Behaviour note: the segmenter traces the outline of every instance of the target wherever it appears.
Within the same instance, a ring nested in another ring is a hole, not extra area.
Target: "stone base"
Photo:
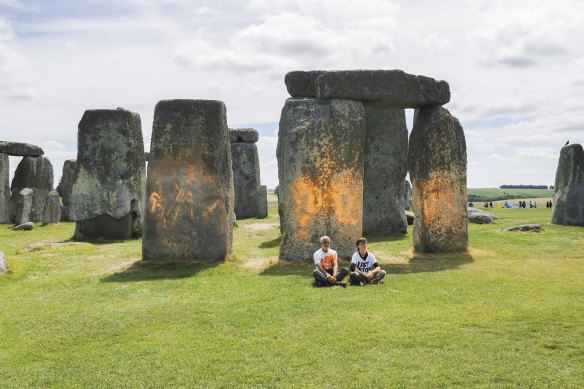
[[[137,234],[133,232],[132,225],[136,216],[134,213],[130,213],[120,219],[116,219],[111,216],[106,214],[98,216],[92,219],[81,221],[77,221],[74,236],[75,239],[93,238],[118,239],[126,239],[137,238]]]

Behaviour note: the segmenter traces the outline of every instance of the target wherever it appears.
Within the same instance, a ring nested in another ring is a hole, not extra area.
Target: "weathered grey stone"
[[[326,72],[317,78],[317,99],[323,99],[340,98],[358,100],[365,102],[371,107],[388,109],[393,108],[417,108],[437,104],[441,105],[450,102],[450,92],[448,83],[444,81],[437,81],[429,77],[412,75],[399,70],[351,70],[349,71],[334,71]]]
[[[414,213],[410,211],[405,211],[405,213],[407,220],[408,225],[413,225],[415,217]]]
[[[210,260],[221,259],[232,252],[234,201],[232,164],[225,106],[222,101],[200,100],[165,100],[158,103],[155,109],[146,194],[147,202],[142,250],[143,259],[174,260]]]
[[[370,108],[365,108],[366,130],[366,139],[364,149],[363,202],[363,234],[382,234],[407,233],[407,222],[405,214],[404,194],[404,181],[407,171],[408,133],[404,109],[385,110]]]
[[[468,215],[468,219],[470,223],[479,224],[488,224],[492,223],[495,218],[494,215],[486,211],[477,208],[471,207],[467,208]]]
[[[145,161],[148,162],[149,160],[149,154],[150,154],[149,152],[145,152],[144,155]]]
[[[11,186],[12,196],[19,192],[25,188],[29,188],[33,190],[33,194],[31,207],[29,221],[38,222],[42,221],[43,213],[47,195],[53,188],[53,167],[50,161],[46,157],[42,156],[35,157],[31,156],[25,156],[18,165],[14,174]]]
[[[258,131],[252,128],[247,128],[245,129],[229,129],[229,137],[231,143],[242,142],[247,142],[254,143],[259,140],[259,135]]]
[[[265,218],[268,216],[267,197],[267,186],[265,185],[260,185],[259,187],[258,200],[258,211],[257,218]]]
[[[121,109],[111,110],[86,110],[78,126],[78,151],[71,195],[71,205],[76,223],[75,237],[122,239],[136,238],[142,235],[142,225],[144,202],[145,165],[144,156],[144,147],[140,117],[137,113]]]
[[[17,226],[11,228],[11,230],[16,231],[29,231],[34,229],[35,228],[35,224],[32,222],[27,222],[22,224],[16,225]]]
[[[33,190],[29,188],[23,188],[18,192],[14,193],[11,201],[13,209],[12,213],[14,222],[17,225],[19,225],[30,221],[31,217],[31,213],[33,197]]]
[[[54,223],[58,223],[60,219],[61,212],[60,201],[60,197],[57,191],[53,190],[47,195],[47,199],[45,203],[45,207],[42,221],[44,225]]]
[[[293,97],[304,97],[315,98],[317,92],[316,81],[319,76],[325,73],[325,71],[318,70],[316,71],[294,71],[290,72],[285,75],[285,82],[288,93]]]
[[[5,224],[10,223],[10,216],[11,212],[10,201],[10,193],[9,170],[9,159],[8,154],[0,153],[0,224]]]
[[[25,143],[11,142],[4,141],[0,141],[0,153],[4,153],[13,156],[41,156],[45,154],[41,147]]]
[[[584,226],[584,151],[582,145],[578,144],[571,144],[561,148],[558,166],[556,172],[551,223],[561,225]]]
[[[365,135],[365,122],[364,107],[360,102],[334,99],[325,101],[319,100],[290,98],[286,102],[281,115],[277,148],[279,187],[279,209],[281,220],[282,237],[280,249],[280,259],[302,261],[311,258],[314,251],[320,247],[319,237],[327,234],[332,240],[332,247],[337,250],[340,257],[349,258],[355,250],[354,241],[362,234],[363,194],[363,150]]]
[[[256,217],[258,213],[258,190],[260,182],[259,158],[257,148],[255,143],[237,142],[231,144],[231,150],[233,173],[235,209],[235,214],[239,220],[252,217]]]
[[[7,270],[7,263],[5,255],[3,252],[0,252],[0,275],[4,274]]]
[[[409,210],[411,209],[412,199],[412,188],[410,183],[408,180],[404,180],[404,208],[405,210]]]
[[[62,202],[63,206],[61,210],[61,221],[75,221],[75,214],[72,207],[72,196],[73,184],[75,176],[76,164],[77,166],[76,160],[72,159],[73,160],[67,160],[64,162],[60,184],[62,196]]]
[[[412,183],[412,200],[415,217],[413,233],[414,249],[421,252],[466,252],[468,245],[468,223],[466,177],[466,148],[464,132],[457,119],[441,106],[432,106],[420,109],[413,129],[410,136],[408,160],[410,178]]]
[[[542,229],[541,228],[539,224],[523,224],[525,225],[507,227],[502,230],[503,232],[516,231],[521,231],[523,232],[528,231],[534,231],[538,232]]]

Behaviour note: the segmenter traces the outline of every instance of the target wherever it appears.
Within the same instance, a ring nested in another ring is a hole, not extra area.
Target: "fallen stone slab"
[[[347,71],[335,71],[325,72],[316,79],[317,99],[330,99],[337,98],[361,101],[369,107],[386,109],[395,108],[418,108],[433,105],[442,105],[450,102],[450,90],[447,81],[437,81],[431,77],[411,75],[401,70],[351,70]]]
[[[229,132],[230,143],[243,142],[256,143],[259,139],[259,135],[258,131],[252,128],[238,129],[231,129],[230,127]]]
[[[538,232],[542,229],[541,228],[539,224],[523,224],[525,225],[507,227],[503,229],[503,232],[516,231],[534,231]]]
[[[12,231],[29,231],[34,229],[35,228],[35,224],[32,222],[27,222],[22,224],[21,224],[11,228]]]
[[[294,71],[290,72],[285,75],[285,82],[288,93],[293,97],[304,97],[315,98],[317,93],[316,88],[316,81],[319,76],[326,72],[318,69],[317,71]]]
[[[0,153],[4,153],[13,156],[41,156],[45,154],[42,148],[38,146],[26,143],[12,142],[4,141],[0,141]]]
[[[494,215],[486,211],[475,208],[468,207],[468,217],[470,223],[479,224],[488,224],[492,223],[494,219],[499,218]]]
[[[5,254],[2,252],[0,252],[0,275],[4,274],[6,272],[7,268],[7,264]]]
[[[87,244],[83,242],[42,242],[40,243],[35,243],[27,245],[22,251],[23,253],[27,252],[34,251],[46,248],[51,248],[67,246],[73,246]]]

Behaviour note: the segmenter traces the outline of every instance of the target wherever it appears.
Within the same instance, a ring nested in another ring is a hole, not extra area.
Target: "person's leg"
[[[376,284],[378,283],[385,277],[386,273],[384,270],[380,270],[377,274],[375,274],[371,282],[374,284]]]
[[[329,284],[327,279],[327,275],[326,275],[321,271],[318,268],[313,271],[313,275],[317,283],[323,286],[328,286]]]
[[[342,281],[349,273],[349,271],[347,267],[340,269],[337,274],[337,278],[336,276],[338,282]]]
[[[351,272],[350,277],[350,281],[352,285],[360,285],[360,283],[368,283],[368,280],[364,277],[355,272]]]

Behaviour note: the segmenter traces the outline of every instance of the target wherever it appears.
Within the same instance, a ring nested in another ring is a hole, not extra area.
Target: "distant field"
[[[510,189],[488,188],[469,188],[467,191],[469,201],[493,201],[513,199],[547,198],[552,199],[554,190],[552,189]]]

